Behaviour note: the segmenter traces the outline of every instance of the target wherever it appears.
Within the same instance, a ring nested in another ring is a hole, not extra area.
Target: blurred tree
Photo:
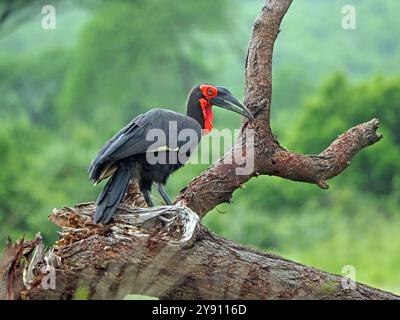
[[[10,123],[3,120],[0,123],[0,162],[2,165],[2,170],[0,170],[0,204],[0,235],[3,237],[9,234],[13,235],[19,232],[24,232],[31,229],[28,222],[25,218],[25,214],[35,212],[40,202],[46,201],[41,190],[31,189],[35,179],[34,174],[31,170],[31,156],[35,151],[37,144],[33,144],[30,139],[35,139],[43,141],[43,135],[34,127],[29,122],[21,120]]]
[[[17,56],[11,57],[7,55],[0,59],[0,80],[2,91],[0,98],[0,117],[4,119],[6,118],[10,120],[15,119],[26,118],[35,125],[42,126],[55,126],[57,121],[55,117],[56,113],[54,109],[54,100],[62,85],[69,57],[68,51],[62,50],[50,50],[42,53],[33,55],[28,57],[24,56]]]
[[[289,247],[291,252],[296,252],[296,248],[305,252],[319,241],[342,241],[328,244],[340,248],[345,245],[344,241],[353,233],[358,234],[372,221],[385,221],[398,226],[400,222],[399,210],[400,202],[400,162],[399,127],[396,120],[400,110],[400,77],[384,78],[379,76],[353,85],[343,74],[335,74],[328,79],[314,96],[308,98],[301,108],[302,112],[298,118],[293,120],[295,124],[290,129],[283,132],[282,143],[290,149],[304,153],[319,153],[341,132],[343,127],[351,127],[361,121],[376,117],[380,119],[384,138],[380,143],[361,153],[353,160],[350,170],[330,181],[331,188],[329,192],[322,191],[313,185],[293,183],[274,177],[260,177],[247,182],[245,192],[234,193],[233,206],[220,205],[218,211],[223,212],[227,210],[229,217],[220,214],[208,215],[205,220],[214,230],[230,238],[266,249],[282,250]],[[377,246],[383,246],[387,238],[383,235],[375,239]],[[398,260],[390,262],[398,266]],[[229,218],[229,228],[225,227]]]
[[[380,118],[382,125],[382,131],[385,136],[383,141],[360,155],[353,161],[351,174],[344,173],[341,177],[336,179],[339,183],[353,185],[364,191],[368,191],[380,195],[389,194],[398,189],[400,181],[400,132],[397,120],[400,113],[400,77],[388,78],[377,77],[373,79],[356,85],[350,84],[342,74],[337,74],[329,79],[322,87],[318,94],[305,103],[304,111],[290,134],[289,145],[295,147],[300,152],[319,153],[329,141],[340,133],[342,127],[350,127],[360,121],[366,121],[373,117]]]
[[[400,112],[400,77],[384,78],[379,77],[356,84],[352,84],[341,74],[336,74],[329,78],[316,94],[308,99],[299,109],[303,111],[290,129],[283,132],[280,140],[289,149],[304,153],[318,154],[341,132],[343,127],[351,127],[361,121],[366,121],[374,117],[381,119],[381,129],[384,134],[384,139],[378,144],[356,157],[351,164],[351,173],[344,172],[330,182],[333,192],[323,192],[312,185],[302,185],[275,178],[260,177],[247,183],[245,192],[235,194],[234,201],[247,211],[258,216],[261,211],[263,215],[279,216],[282,212],[295,211],[313,206],[327,209],[339,206],[347,207],[350,213],[354,196],[364,198],[366,193],[377,201],[381,197],[385,197],[383,201],[392,201],[394,196],[399,206],[400,198],[400,159],[399,127],[396,122],[397,116]]]
[[[3,53],[0,62],[0,81],[2,94],[0,98],[0,161],[2,168],[0,175],[0,239],[2,248],[6,235],[19,235],[25,232],[31,235],[37,230],[43,230],[45,237],[54,239],[56,233],[47,220],[47,213],[51,208],[93,199],[98,191],[88,183],[86,169],[101,142],[134,115],[150,106],[173,106],[179,103],[179,110],[185,105],[181,99],[198,76],[210,74],[205,56],[207,45],[203,41],[207,31],[214,30],[213,35],[221,22],[225,27],[223,1],[182,2],[171,1],[167,11],[163,0],[129,2],[81,1],[95,12],[94,20],[86,27],[79,44],[71,60],[71,51],[65,48],[54,48],[37,52],[30,55],[12,55]],[[100,126],[107,130],[98,130]]]
[[[275,71],[289,63],[301,67],[305,76],[317,81],[333,71],[341,71],[350,75],[352,79],[360,79],[375,73],[384,74],[396,74],[398,70],[398,58],[400,51],[400,43],[396,39],[395,35],[400,33],[400,24],[394,12],[400,12],[400,2],[393,0],[382,1],[378,0],[360,1],[339,0],[333,1],[308,0],[294,2],[283,22],[283,31],[278,38],[276,50]],[[356,30],[344,30],[340,24],[343,17],[342,7],[346,5],[353,5],[357,14]]]
[[[47,5],[49,1],[43,0],[0,0],[0,36],[4,36],[10,33],[16,29],[22,24],[26,23],[31,18],[41,13],[42,6]],[[54,5],[62,1],[60,0],[53,0],[51,5]]]
[[[182,99],[197,79],[208,72],[205,52],[210,49],[203,36],[209,32],[214,38],[216,31],[227,29],[223,5],[226,1],[168,1],[168,11],[163,0],[154,0],[150,1],[117,1],[105,3],[83,32],[66,83],[59,100],[59,109],[63,116],[73,117],[99,125],[109,124],[111,128],[107,135],[116,130],[111,123],[123,124],[134,115],[150,107],[163,106],[173,107],[178,104],[180,110],[185,105]]]

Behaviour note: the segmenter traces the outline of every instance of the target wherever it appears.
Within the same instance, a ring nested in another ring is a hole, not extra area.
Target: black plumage
[[[156,183],[160,194],[168,205],[173,204],[163,188],[170,174],[185,164],[191,152],[201,140],[202,130],[206,127],[205,108],[211,108],[212,104],[219,105],[245,115],[251,118],[251,113],[224,88],[207,85],[193,87],[188,98],[186,115],[164,109],[153,109],[138,116],[111,138],[100,150],[89,167],[89,176],[91,181],[97,183],[106,178],[110,177],[96,202],[97,208],[93,219],[95,223],[108,223],[126,192],[130,181],[134,180],[138,182],[141,191],[148,205],[153,206],[150,194],[153,183]],[[166,162],[158,163],[149,163],[148,158],[150,152],[154,156],[158,156],[162,153]],[[160,132],[156,130],[160,130],[165,133],[165,141],[158,141],[150,134]],[[180,133],[190,128],[191,136],[184,135],[180,138]],[[171,123],[176,134],[170,134]],[[230,103],[239,106],[240,110],[235,109]],[[209,88],[213,88],[213,96]],[[201,104],[203,98],[206,103]]]

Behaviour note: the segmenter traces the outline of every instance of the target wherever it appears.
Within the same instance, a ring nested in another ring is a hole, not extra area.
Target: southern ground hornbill
[[[186,115],[163,109],[153,109],[138,116],[111,138],[101,149],[92,162],[89,169],[90,179],[96,184],[104,179],[110,178],[96,201],[97,208],[93,218],[95,223],[108,223],[125,194],[131,180],[138,182],[141,191],[148,206],[153,206],[150,193],[152,184],[156,183],[160,194],[168,206],[173,204],[163,188],[170,174],[184,165],[194,148],[200,141],[202,134],[209,132],[213,126],[213,120],[212,105],[218,106],[238,113],[250,119],[254,119],[249,110],[226,89],[222,87],[205,84],[194,87],[188,95]]]

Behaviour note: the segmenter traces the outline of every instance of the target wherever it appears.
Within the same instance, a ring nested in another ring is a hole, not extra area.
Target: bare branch
[[[240,139],[233,148],[227,152],[221,160],[192,181],[186,188],[182,190],[178,200],[182,202],[200,215],[203,216],[217,205],[224,202],[229,202],[234,191],[239,188],[252,177],[262,174],[281,177],[287,179],[316,184],[323,189],[329,188],[326,181],[340,174],[350,163],[353,157],[362,149],[379,141],[384,136],[376,132],[380,122],[376,118],[371,121],[357,125],[338,137],[330,146],[319,155],[303,155],[291,152],[283,148],[270,136],[266,139],[259,139],[255,145],[255,153],[247,156],[255,158],[255,170],[247,175],[237,175],[236,170],[239,166],[234,162],[230,164],[224,163],[225,159],[240,159],[239,155],[231,155],[243,152]]]
[[[326,149],[320,155],[303,155],[290,152],[282,148],[278,150],[266,160],[262,173],[297,181],[314,183],[323,189],[327,189],[326,180],[330,179],[338,175],[350,164],[353,157],[362,149],[375,143],[384,137],[382,134],[378,134],[376,131],[379,126],[379,120],[373,119],[368,122],[357,125],[341,135]]]
[[[288,0],[270,0],[262,9],[254,24],[246,61],[245,96],[245,103],[256,117],[256,121],[242,123],[242,134],[231,149],[217,162],[199,176],[192,180],[188,186],[183,189],[177,199],[196,212],[201,216],[205,215],[218,204],[230,201],[233,192],[253,177],[262,174],[277,176],[292,180],[313,183],[324,189],[328,188],[326,181],[339,174],[347,167],[354,156],[362,149],[380,140],[382,135],[375,133],[380,123],[377,119],[359,125],[349,130],[336,139],[327,149],[317,156],[303,155],[288,151],[280,146],[273,134],[270,127],[270,109],[272,90],[272,57],[274,44],[279,32],[279,26],[292,1]],[[245,132],[253,129],[254,135],[254,146],[252,151],[247,151],[247,159],[254,158],[254,170],[246,175],[237,175],[236,170],[243,165],[228,160],[242,159],[241,155],[246,149]]]
[[[274,44],[279,32],[280,24],[283,18],[292,2],[292,0],[269,0],[262,9],[259,15],[254,22],[251,38],[248,49],[248,53],[246,61],[245,72],[245,97],[244,101],[251,111],[258,111],[254,109],[261,101],[266,100],[268,105],[270,103],[272,94],[272,60]],[[269,118],[269,112],[268,108],[264,108],[264,114],[268,113],[267,118]]]

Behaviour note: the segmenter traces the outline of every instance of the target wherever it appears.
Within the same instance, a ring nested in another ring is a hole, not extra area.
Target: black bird
[[[96,201],[97,207],[93,219],[94,223],[101,223],[105,224],[109,222],[126,192],[131,180],[138,182],[141,191],[148,206],[153,206],[150,194],[153,182],[157,184],[158,190],[167,205],[173,205],[163,187],[166,183],[170,174],[184,165],[194,148],[200,141],[202,134],[207,133],[213,128],[213,120],[212,105],[218,106],[238,113],[252,120],[254,119],[250,111],[225,88],[205,84],[196,86],[191,90],[188,97],[186,115],[164,109],[153,109],[134,118],[131,122],[112,137],[100,150],[89,167],[90,180],[97,184],[102,180],[110,177],[107,183]]]

